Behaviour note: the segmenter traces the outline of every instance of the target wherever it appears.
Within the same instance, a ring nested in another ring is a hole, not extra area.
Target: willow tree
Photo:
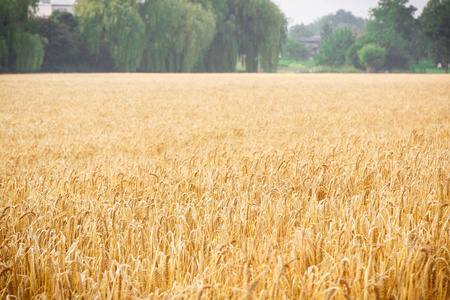
[[[250,72],[256,72],[258,69],[258,57],[260,57],[261,67],[265,72],[275,72],[278,65],[278,57],[284,41],[286,37],[287,23],[284,15],[275,4],[268,0],[249,0],[241,2],[240,29],[239,43],[240,45],[240,55],[245,56],[246,70]]]
[[[261,44],[261,66],[264,71],[269,72],[276,72],[278,65],[278,58],[283,45],[287,37],[287,21],[285,16],[277,6],[270,1],[265,1],[263,5],[268,7],[264,9],[262,14],[265,32],[263,40]]]
[[[207,11],[199,4],[176,0],[149,0],[142,4],[141,9],[141,16],[145,23],[147,44],[144,54],[143,63],[141,67],[142,71],[165,72],[190,72],[195,71],[198,64],[202,59],[209,48],[214,37],[216,24],[213,13]]]
[[[111,55],[114,60],[116,68],[120,71],[131,72],[136,71],[140,64],[145,46],[145,26],[138,12],[137,5],[134,1],[122,0],[79,0],[75,8],[80,20],[80,31],[87,43],[91,54],[99,55],[102,42],[106,45]]]
[[[286,37],[287,23],[284,15],[276,5],[269,0],[196,0],[206,7],[210,7],[216,16],[217,33],[210,48],[203,61],[203,70],[213,72],[227,72],[235,70],[237,58],[240,57],[245,63],[246,71],[251,72],[257,72],[260,60],[262,69],[267,72],[274,72],[278,64],[278,56],[281,50],[282,45]]]
[[[46,43],[45,39],[40,36],[36,34],[32,34],[28,32],[20,31],[16,31],[13,37],[13,43],[12,48],[16,56],[16,69],[18,72],[22,72],[39,71],[41,66],[43,62],[44,54],[44,44]]]
[[[202,4],[204,8],[214,13],[216,22],[216,33],[210,47],[206,53],[200,66],[199,65],[199,70],[206,72],[234,72],[236,69],[236,64],[239,52],[239,47],[237,35],[238,29],[238,20],[236,16],[238,12],[238,4],[241,0],[191,0],[194,2],[198,2]]]
[[[39,71],[43,60],[45,40],[38,35],[30,32],[31,27],[30,20],[30,7],[34,8],[38,0],[0,0],[0,71],[13,72],[17,71],[20,72]]]
[[[4,37],[0,36],[0,72],[2,69],[2,67],[7,65],[8,49],[6,41]]]

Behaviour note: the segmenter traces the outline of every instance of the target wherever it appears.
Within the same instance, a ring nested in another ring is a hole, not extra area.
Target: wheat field
[[[0,299],[450,299],[450,79],[443,75],[265,75],[261,74],[187,75],[109,74],[49,75],[1,75],[0,80]]]

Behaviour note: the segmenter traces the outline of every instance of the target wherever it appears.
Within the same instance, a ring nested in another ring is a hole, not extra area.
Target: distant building
[[[316,55],[319,51],[319,49],[321,45],[321,37],[319,36],[314,36],[310,37],[301,38],[299,41],[299,42],[304,43],[307,49],[309,50],[312,57]]]
[[[44,17],[42,18],[50,17],[54,11],[68,12],[72,14],[73,14],[73,7],[77,2],[77,0],[40,0],[37,5],[36,14],[34,14],[38,17]]]

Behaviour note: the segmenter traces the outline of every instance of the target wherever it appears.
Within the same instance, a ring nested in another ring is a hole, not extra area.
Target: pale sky
[[[278,5],[288,18],[289,22],[289,26],[302,23],[306,25],[327,14],[334,13],[340,9],[343,9],[347,11],[351,11],[355,16],[367,18],[369,17],[369,9],[377,7],[378,3],[378,0],[271,0]],[[411,5],[417,8],[416,16],[420,15],[425,5],[427,4],[428,0],[410,0],[407,6]]]

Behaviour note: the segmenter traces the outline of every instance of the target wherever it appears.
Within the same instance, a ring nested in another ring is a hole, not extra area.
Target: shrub
[[[367,44],[358,51],[358,56],[361,64],[365,66],[368,73],[372,73],[378,68],[384,64],[386,56],[386,49],[376,44]]]

